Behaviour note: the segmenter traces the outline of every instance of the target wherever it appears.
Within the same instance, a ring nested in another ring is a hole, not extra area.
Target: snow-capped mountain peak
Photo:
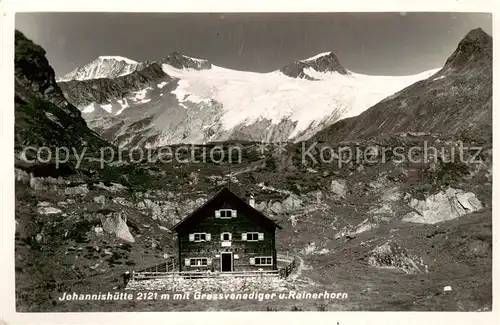
[[[138,62],[122,56],[109,56],[103,55],[82,67],[80,67],[63,76],[64,77],[57,78],[57,82],[64,82],[74,80],[85,80],[105,78],[113,79],[119,77],[127,75],[137,70],[140,70],[145,68],[153,62]],[[211,63],[207,60],[191,57],[177,52],[173,52],[163,59],[159,60],[159,64],[169,66],[178,69],[187,69],[202,70],[209,69],[212,67]]]
[[[138,62],[122,56],[99,56],[98,59],[101,60],[105,61],[106,60],[125,61],[125,63],[130,64],[137,64]]]
[[[306,59],[296,61],[282,68],[280,72],[290,77],[312,80],[316,80],[323,79],[323,74],[340,73],[338,74],[347,75],[351,73],[342,66],[336,55],[332,52],[324,52]]]
[[[305,59],[299,61],[306,62],[318,59],[322,57],[328,56],[332,54],[332,52],[322,52],[324,53],[320,53],[312,57]]]
[[[160,61],[162,64],[166,64],[171,66],[177,69],[191,69],[200,70],[211,69],[212,65],[208,60],[201,59],[188,56],[177,52],[174,52],[169,55]]]
[[[140,63],[122,56],[99,56],[98,58],[82,67],[76,69],[67,74],[62,77],[57,79],[58,82],[76,80],[83,80],[105,78],[111,78],[111,79],[129,74],[136,70],[140,65]]]

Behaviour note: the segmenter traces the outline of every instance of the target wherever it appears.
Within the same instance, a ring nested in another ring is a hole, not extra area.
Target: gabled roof
[[[169,229],[179,232],[187,226],[194,223],[207,215],[206,211],[208,211],[224,202],[229,202],[234,204],[238,210],[243,211],[248,218],[253,219],[258,223],[260,223],[269,228],[275,228],[282,229],[282,227],[259,211],[252,207],[245,201],[225,187],[224,187],[211,198],[185,218]]]

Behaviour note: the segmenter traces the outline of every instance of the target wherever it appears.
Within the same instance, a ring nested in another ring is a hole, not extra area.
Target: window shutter
[[[255,258],[250,258],[250,259],[249,262],[250,260],[250,265],[255,265]]]
[[[194,234],[189,234],[189,241],[194,241]]]
[[[185,266],[190,266],[190,260],[191,259],[187,258],[185,260]]]
[[[237,216],[237,210],[232,210],[232,218],[236,218]]]
[[[229,241],[233,240],[232,239],[232,235],[233,234],[229,233]]]
[[[207,258],[207,265],[212,265],[212,259],[211,258]]]
[[[211,235],[212,234],[208,233],[206,235],[206,241],[211,241]]]
[[[223,235],[225,234],[221,233],[220,235],[220,239],[222,242],[223,239]]]
[[[258,240],[264,240],[264,233],[259,233],[258,236]]]
[[[221,216],[221,211],[220,210],[216,210],[215,213],[215,218],[220,218]]]
[[[246,241],[247,239],[247,233],[242,233],[242,241]]]

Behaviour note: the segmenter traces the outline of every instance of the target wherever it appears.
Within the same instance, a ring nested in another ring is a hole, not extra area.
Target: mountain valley
[[[320,311],[337,310],[492,311],[492,38],[481,30],[474,30],[465,36],[442,68],[416,75],[399,77],[361,75],[345,69],[331,51],[266,74],[230,70],[174,52],[160,61],[140,63],[121,57],[103,57],[57,80],[43,49],[16,30],[15,167],[15,221],[16,305],[18,312],[233,310]],[[169,229],[225,185],[244,199],[254,194],[257,208],[284,228],[277,232],[277,249],[281,254],[300,257],[303,264],[291,283],[306,291],[348,292],[349,298],[342,301],[288,300],[269,302],[204,301],[161,303],[149,301],[60,302],[62,292],[103,292],[123,289],[121,273],[153,266],[176,254],[175,236]],[[209,151],[217,146],[221,159],[201,163],[182,150],[182,160],[163,163],[157,160],[129,159],[102,164],[102,148],[124,148],[124,156],[133,157],[133,148],[149,148],[157,155],[165,146],[175,149],[193,144]],[[59,167],[54,159],[44,163],[22,159],[25,147],[64,147],[87,150],[88,159],[79,163],[72,158]],[[408,156],[414,159],[398,160],[394,148],[404,149],[435,147],[430,159],[423,150]],[[342,149],[358,149],[364,154],[343,161]],[[241,154],[239,161],[228,161],[228,152],[236,146]],[[461,153],[457,148],[481,148]],[[331,153],[326,160],[318,158],[326,151]],[[447,286],[454,288],[450,293],[442,290]]]

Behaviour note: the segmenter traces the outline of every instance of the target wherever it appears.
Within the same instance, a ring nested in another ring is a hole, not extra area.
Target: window
[[[258,233],[247,233],[247,241],[258,241]]]
[[[224,241],[231,241],[232,239],[231,233],[227,232],[225,232],[221,234],[221,240]]]
[[[264,240],[264,234],[262,233],[254,232],[251,232],[247,233],[243,233],[242,236],[242,240],[251,241],[260,241]]]
[[[190,258],[189,261],[189,266],[208,266],[209,264],[208,258]]]
[[[256,257],[255,260],[255,265],[272,265],[272,257]]]
[[[237,216],[236,210],[228,209],[221,209],[215,211],[215,216],[216,218],[227,219],[233,218]]]
[[[221,210],[221,218],[231,218],[232,216],[232,210]]]
[[[193,234],[189,234],[189,241],[199,242],[210,241],[211,239],[211,238],[210,234],[206,233],[191,233]]]

